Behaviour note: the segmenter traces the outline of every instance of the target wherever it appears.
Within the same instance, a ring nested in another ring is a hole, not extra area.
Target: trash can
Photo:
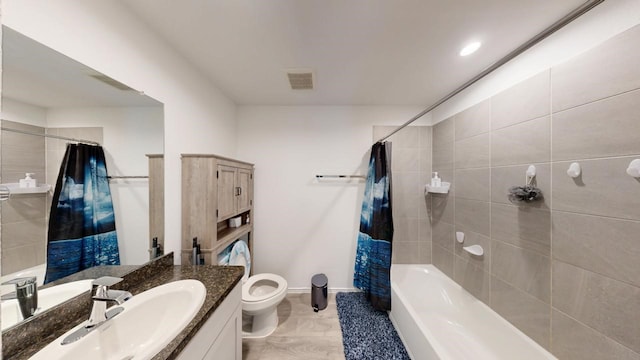
[[[328,286],[327,288],[328,280],[326,274],[317,274],[312,277],[311,292],[311,305],[316,313],[317,312],[326,308],[328,300]]]

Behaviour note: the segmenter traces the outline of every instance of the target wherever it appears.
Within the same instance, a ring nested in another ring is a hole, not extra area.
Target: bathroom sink
[[[87,279],[67,283],[43,289],[38,289],[38,312],[44,311],[74,297],[84,292],[91,290],[93,279]],[[2,326],[2,330],[10,327],[23,320],[22,318],[17,299],[3,300],[1,306]]]
[[[71,360],[76,359],[119,360],[150,359],[159,352],[185,328],[198,312],[204,302],[206,290],[203,284],[196,280],[181,280],[156,287],[134,296],[128,301],[119,306],[125,309],[118,315],[77,341],[65,345],[61,344],[64,339],[78,329],[86,325],[86,321],[58,338],[34,355],[31,359],[36,360],[43,359],[49,360],[60,359]]]

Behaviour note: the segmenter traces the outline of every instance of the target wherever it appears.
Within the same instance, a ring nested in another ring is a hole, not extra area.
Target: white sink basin
[[[44,289],[38,289],[38,312],[44,311],[76,296],[84,292],[91,290],[93,279],[86,279],[63,284]],[[16,299],[2,301],[1,307],[2,325],[2,330],[12,326],[23,320],[18,303]]]
[[[156,287],[134,296],[128,301],[121,305],[124,311],[84,337],[72,343],[65,345],[61,345],[62,340],[87,323],[84,322],[55,340],[33,356],[32,360],[76,359],[109,360],[117,360],[150,359],[159,352],[185,328],[198,312],[204,302],[206,290],[203,284],[196,280],[181,280]]]

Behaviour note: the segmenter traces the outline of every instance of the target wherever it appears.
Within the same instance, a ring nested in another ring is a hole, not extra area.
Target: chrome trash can
[[[311,283],[311,305],[316,313],[317,312],[326,308],[328,300],[328,286],[327,288],[328,280],[326,274],[317,274],[312,277]]]

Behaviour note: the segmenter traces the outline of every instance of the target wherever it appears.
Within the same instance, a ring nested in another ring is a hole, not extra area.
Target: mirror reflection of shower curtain
[[[46,283],[50,282],[74,273],[97,265],[119,265],[120,261],[113,206],[108,180],[104,152],[101,146],[82,144],[68,144],[60,169],[51,206],[48,231]]]
[[[358,235],[354,277],[354,286],[362,290],[376,310],[391,310],[390,275],[392,248],[391,244],[394,230],[392,217],[391,184],[391,142],[384,143],[376,143],[372,147],[362,206],[360,224],[360,231]]]

